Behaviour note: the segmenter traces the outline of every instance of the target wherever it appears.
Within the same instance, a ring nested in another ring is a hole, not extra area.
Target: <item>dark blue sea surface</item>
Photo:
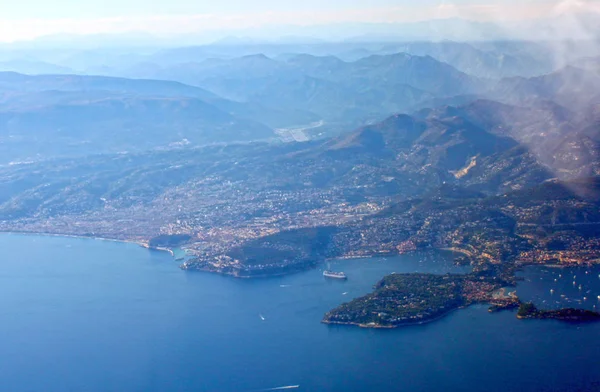
[[[577,266],[572,268],[540,267],[527,266],[523,272],[518,274],[524,281],[520,286],[518,294],[524,300],[531,301],[538,307],[545,309],[556,309],[568,307],[580,308],[597,311],[600,307],[600,268],[596,267]]]
[[[429,324],[392,330],[372,330],[320,324],[323,314],[340,303],[368,292],[376,281],[389,272],[460,272],[444,254],[417,254],[385,259],[349,260],[333,262],[330,268],[347,272],[348,282],[323,279],[321,268],[277,279],[241,280],[210,274],[181,271],[169,253],[146,250],[136,245],[94,240],[0,234],[0,391],[255,391],[295,385],[299,391],[552,391],[600,391],[600,324],[573,325],[555,321],[517,320],[514,312],[488,313],[485,306],[472,306]],[[518,287],[534,298],[536,290],[550,291],[538,277]],[[591,268],[587,275],[597,277],[585,282],[586,291],[599,296],[600,270]]]

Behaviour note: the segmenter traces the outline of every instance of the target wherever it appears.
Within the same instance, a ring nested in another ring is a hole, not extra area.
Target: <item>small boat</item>
[[[349,293],[347,292],[343,292],[342,295],[346,295]]]
[[[260,317],[262,321],[265,321],[265,317],[261,314],[259,314],[259,318]]]
[[[344,272],[336,272],[328,270],[327,270],[323,272],[323,276],[325,277],[337,279],[347,279],[347,277]]]

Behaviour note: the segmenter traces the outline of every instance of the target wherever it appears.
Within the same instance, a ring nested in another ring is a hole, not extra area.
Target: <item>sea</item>
[[[59,391],[194,391],[239,392],[288,390],[309,391],[489,391],[600,391],[600,324],[572,324],[551,320],[517,320],[514,310],[490,314],[484,305],[460,309],[433,323],[390,330],[363,329],[349,326],[331,326],[320,323],[325,311],[368,292],[383,275],[394,272],[462,273],[467,269],[455,266],[449,253],[421,253],[385,258],[337,260],[318,268],[288,276],[256,280],[238,279],[207,273],[183,271],[169,253],[145,249],[135,244],[73,238],[8,234],[1,234],[0,247],[0,391]],[[533,300],[539,306],[558,306],[557,301],[593,308],[600,303],[600,267],[575,269],[526,268],[516,291],[526,300]],[[348,281],[325,279],[321,273],[327,267],[348,274]]]

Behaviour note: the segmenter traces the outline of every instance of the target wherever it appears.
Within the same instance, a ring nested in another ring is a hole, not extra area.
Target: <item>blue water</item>
[[[9,235],[0,236],[0,391],[251,391],[297,384],[300,391],[544,391],[599,390],[600,324],[571,325],[553,321],[516,320],[514,312],[489,314],[486,307],[478,306],[454,312],[446,318],[430,324],[393,330],[369,330],[340,326],[327,326],[319,323],[326,310],[367,291],[383,275],[390,272],[429,271],[433,272],[458,271],[443,255],[432,256],[416,255],[385,259],[339,261],[330,267],[347,272],[348,282],[325,280],[318,269],[286,277],[262,280],[238,280],[210,274],[182,272],[168,253],[145,250],[137,245],[67,238]],[[532,290],[526,281],[522,289]]]
[[[517,274],[525,279],[518,292],[519,296],[534,303],[538,307],[546,309],[556,309],[568,307],[581,308],[598,311],[600,307],[600,268],[580,266],[568,269],[544,267],[530,267],[525,267],[524,272]]]

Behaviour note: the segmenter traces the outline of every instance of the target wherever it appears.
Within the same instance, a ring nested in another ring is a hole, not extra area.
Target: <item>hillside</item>
[[[352,61],[344,61],[334,56],[318,56],[304,53],[274,58],[259,54],[230,58],[207,58],[175,64],[150,66],[123,72],[123,76],[142,75],[149,78],[178,81],[206,89],[228,99],[259,105],[265,108],[284,110],[290,114],[291,122],[284,126],[301,125],[306,118],[293,110],[309,113],[330,124],[330,127],[347,129],[380,119],[398,112],[408,112],[422,107],[433,99],[482,92],[487,84],[429,56],[417,56],[401,53],[370,56]],[[270,123],[266,118],[254,118],[262,122]]]
[[[70,158],[1,168],[0,175],[6,185],[2,192],[0,217],[23,220],[24,227],[54,220],[85,220],[89,231],[103,220],[104,230],[122,233],[120,228],[107,222],[122,214],[140,221],[140,235],[155,234],[175,219],[187,223],[186,233],[196,227],[231,225],[241,228],[262,220],[275,219],[269,224],[258,224],[254,236],[265,231],[309,227],[313,224],[336,226],[347,220],[375,213],[393,201],[426,195],[443,185],[463,187],[478,194],[493,195],[527,188],[555,177],[576,178],[598,162],[585,151],[572,144],[563,146],[564,156],[569,156],[574,165],[569,172],[556,170],[526,144],[512,137],[514,132],[500,132],[510,112],[524,110],[489,102],[451,108],[414,116],[397,115],[380,122],[328,140],[286,144],[217,145],[198,149],[179,143],[164,151],[95,155],[84,159]],[[169,137],[183,138],[189,131],[181,119],[199,124],[205,112],[230,124],[229,116],[195,101],[147,101],[121,99],[117,101],[100,101],[97,113],[94,106],[87,106],[85,119],[91,130],[113,111],[130,110],[134,119],[147,116],[146,126],[123,135],[115,131],[109,140],[125,140],[130,135],[150,133],[154,139],[169,143]],[[480,121],[490,117],[490,109],[497,106],[508,114],[493,121]],[[162,133],[163,119],[172,128],[182,122],[179,133]],[[64,124],[64,137],[74,137],[76,129]],[[232,136],[233,129],[223,128],[221,132]],[[596,135],[588,126],[579,131]],[[357,215],[343,213],[356,210],[365,212]],[[162,110],[178,112],[174,118]],[[93,142],[100,146],[104,142],[100,137]],[[145,147],[140,138],[135,145]],[[157,215],[150,213],[158,209],[162,212]],[[440,194],[441,201],[450,198]]]
[[[33,77],[11,73],[1,74],[0,130],[6,137],[4,156],[10,158],[13,145],[30,148],[22,163],[0,167],[0,229],[100,236],[126,239],[187,238],[196,257],[184,267],[247,276],[287,273],[313,265],[324,257],[388,255],[413,249],[448,248],[459,250],[478,271],[509,276],[517,260],[589,260],[597,256],[590,242],[597,230],[597,199],[589,198],[595,188],[578,186],[577,180],[587,176],[592,185],[598,176],[598,112],[593,72],[579,74],[569,67],[541,77],[516,77],[493,81],[477,79],[431,57],[396,53],[345,61],[331,56],[291,55],[275,59],[262,55],[203,60],[186,66],[148,67],[149,72],[180,72],[201,88],[170,81],[56,75]],[[258,118],[269,124],[302,119],[313,121],[311,131],[302,125],[273,131]],[[288,143],[266,143],[275,134]],[[443,104],[428,109],[420,106],[435,102]]]
[[[141,151],[157,148],[168,148],[182,144],[203,145],[214,143],[233,142],[267,139],[274,137],[273,131],[267,126],[247,118],[245,111],[256,111],[256,108],[244,108],[242,104],[227,101],[201,89],[174,82],[66,75],[44,76],[29,76],[12,73],[0,73],[0,135],[5,141],[1,147],[4,162],[33,160],[61,156],[80,156],[99,152]],[[237,117],[232,111],[243,112],[242,117]]]

